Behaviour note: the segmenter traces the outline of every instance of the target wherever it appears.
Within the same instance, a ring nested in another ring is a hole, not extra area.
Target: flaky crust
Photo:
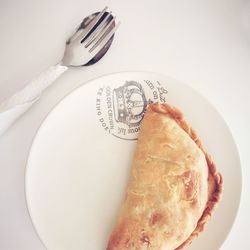
[[[145,249],[158,250],[183,249],[192,242],[203,229],[206,223],[219,200],[222,190],[222,176],[216,171],[216,167],[211,158],[206,152],[199,138],[184,118],[181,112],[167,104],[151,104],[148,108],[141,126],[141,130],[131,171],[131,175],[127,189],[126,197],[124,201],[115,226],[110,238],[107,249],[110,250],[141,250]]]

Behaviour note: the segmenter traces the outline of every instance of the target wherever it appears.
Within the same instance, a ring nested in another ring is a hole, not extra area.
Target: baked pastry
[[[180,111],[166,104],[152,104],[149,105],[142,121],[136,151],[134,157],[129,181],[124,201],[121,208],[115,225],[107,246],[107,250],[143,250],[147,249],[154,250],[167,250],[182,249],[189,245],[198,234],[202,231],[214,208],[220,198],[222,190],[222,178],[211,158],[206,152],[199,139],[194,131],[187,122]]]

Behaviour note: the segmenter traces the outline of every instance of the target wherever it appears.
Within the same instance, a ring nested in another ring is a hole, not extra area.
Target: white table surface
[[[66,39],[83,17],[108,5],[122,22],[111,49],[103,59],[96,65],[86,68],[72,68],[56,81],[44,94],[38,103],[20,119],[14,125],[0,140],[0,249],[7,250],[37,250],[44,249],[33,228],[27,211],[24,192],[24,180],[25,166],[30,146],[37,130],[43,119],[51,108],[66,94],[89,79],[113,72],[133,70],[140,70],[158,72],[166,74],[192,86],[202,94],[214,105],[224,118],[232,132],[239,150],[242,164],[243,182],[242,199],[239,212],[230,234],[221,248],[223,250],[250,249],[249,231],[250,191],[250,160],[249,156],[250,124],[250,0],[213,0],[202,1],[198,0],[182,1],[139,0],[135,1],[109,0],[105,1],[99,0],[90,1],[78,0],[69,1],[65,0],[35,0],[1,0],[0,5],[0,102],[24,86],[30,80],[48,67],[58,62],[62,56]],[[206,123],[206,113],[202,118]]]

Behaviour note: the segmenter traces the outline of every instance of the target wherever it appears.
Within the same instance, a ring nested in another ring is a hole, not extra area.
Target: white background
[[[155,1],[149,0],[125,1],[119,0],[101,1],[31,0],[0,0],[0,102],[24,86],[30,80],[48,67],[58,62],[62,56],[66,39],[73,31],[82,18],[108,5],[122,22],[110,51],[98,64],[87,68],[74,68],[67,72],[48,89],[38,103],[17,122],[0,140],[0,249],[7,250],[37,250],[44,249],[33,228],[26,207],[24,191],[24,176],[25,166],[31,142],[40,123],[53,105],[67,93],[87,80],[109,73],[127,70],[143,70],[164,73],[192,86],[202,94],[214,105],[224,118],[231,130],[239,150],[242,164],[243,180],[242,200],[236,221],[230,234],[221,249],[226,250],[240,249],[245,250],[250,249],[249,230],[250,220],[249,216],[250,200],[248,193],[250,189],[250,161],[249,157],[250,125],[250,0],[188,1]],[[202,118],[206,123],[206,117],[205,113]]]

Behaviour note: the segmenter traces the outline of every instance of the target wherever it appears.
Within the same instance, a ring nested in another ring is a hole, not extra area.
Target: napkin
[[[53,82],[64,72],[68,69],[68,67],[58,64],[51,67],[46,71],[42,73],[35,79],[31,81],[31,83],[26,86],[20,91],[11,97],[0,104],[0,136],[27,110],[39,99],[43,91]]]

